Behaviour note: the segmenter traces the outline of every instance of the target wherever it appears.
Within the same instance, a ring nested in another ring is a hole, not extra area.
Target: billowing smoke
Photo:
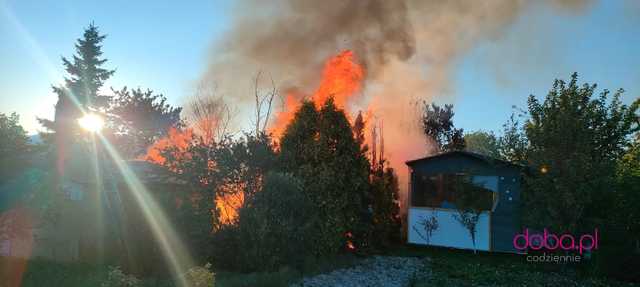
[[[499,39],[515,21],[533,5],[547,5],[551,9],[581,12],[587,4],[580,0],[559,1],[493,0],[481,1],[453,0],[447,1],[431,0],[368,0],[349,1],[339,0],[289,0],[267,1],[240,1],[235,8],[233,22],[226,36],[211,49],[210,66],[202,79],[215,82],[223,93],[239,104],[252,105],[254,93],[252,79],[261,70],[272,77],[281,96],[292,90],[310,94],[319,86],[323,62],[345,49],[351,49],[365,69],[366,76],[362,92],[352,100],[347,110],[353,114],[359,110],[372,111],[371,121],[384,121],[385,152],[402,178],[406,177],[404,161],[424,155],[427,150],[424,136],[420,133],[416,113],[418,100],[431,100],[437,97],[449,97],[455,94],[450,80],[456,61],[468,51],[483,41]]]

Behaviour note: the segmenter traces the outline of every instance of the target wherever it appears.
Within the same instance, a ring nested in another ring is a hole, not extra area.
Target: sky
[[[61,83],[64,76],[60,56],[70,57],[74,52],[74,42],[82,35],[83,29],[93,21],[107,37],[103,43],[103,52],[108,61],[105,67],[116,69],[116,73],[105,85],[117,89],[126,86],[153,90],[166,96],[172,105],[180,105],[191,93],[195,84],[207,67],[210,51],[221,39],[232,23],[232,1],[190,1],[184,4],[168,1],[0,1],[0,113],[17,112],[29,133],[36,133],[40,128],[35,117],[52,118],[57,97],[51,90],[52,85]],[[526,108],[526,98],[532,94],[543,98],[556,78],[568,79],[572,72],[579,72],[581,80],[612,90],[624,88],[623,102],[628,103],[640,96],[640,3],[631,0],[594,1],[586,11],[555,13],[539,8],[527,12],[512,25],[504,36],[483,41],[458,60],[454,73],[452,96],[437,101],[455,104],[455,125],[469,131],[480,129],[498,131],[513,111],[512,106]]]

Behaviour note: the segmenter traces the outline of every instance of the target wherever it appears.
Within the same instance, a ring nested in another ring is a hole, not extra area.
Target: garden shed
[[[505,161],[466,151],[452,151],[406,162],[410,171],[407,238],[409,243],[467,249],[474,249],[474,245],[468,230],[457,220],[456,196],[454,190],[456,180],[463,178],[476,187],[475,192],[481,193],[479,198],[485,198],[488,203],[479,216],[476,227],[475,249],[484,251],[517,252],[512,243],[513,237],[520,229],[519,211],[521,194],[521,175],[522,167]],[[428,222],[437,222],[437,228],[431,232],[427,231]]]

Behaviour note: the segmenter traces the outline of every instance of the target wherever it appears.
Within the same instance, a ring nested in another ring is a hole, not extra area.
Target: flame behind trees
[[[110,127],[114,135],[114,143],[118,148],[119,152],[127,158],[134,158],[144,155],[148,147],[167,135],[171,127],[180,127],[182,124],[180,116],[182,108],[178,107],[173,107],[167,103],[167,98],[161,94],[154,94],[152,90],[132,89],[125,87],[119,90],[112,89],[115,96],[110,99],[110,106],[107,113]]]
[[[381,127],[373,127],[381,133],[374,140],[380,140],[380,152],[371,165],[367,156],[365,115],[359,113],[352,126],[345,110],[353,97],[358,95],[365,74],[364,68],[357,63],[352,51],[343,51],[326,62],[318,88],[309,101],[300,101],[293,92],[287,96],[288,110],[277,114],[270,130],[274,135],[282,134],[277,152],[264,130],[269,121],[271,102],[276,95],[275,89],[261,94],[258,86],[262,72],[255,77],[256,121],[256,134],[247,134],[245,138],[232,140],[228,138],[202,139],[202,135],[210,135],[222,112],[216,97],[192,100],[192,105],[186,109],[190,119],[188,123],[198,123],[198,119],[206,121],[200,126],[191,124],[194,128],[191,141],[184,141],[177,131],[172,132],[167,142],[160,141],[160,149],[150,150],[150,155],[160,156],[170,151],[181,153],[190,160],[203,163],[186,163],[178,158],[167,161],[161,159],[156,161],[184,174],[196,175],[188,182],[198,182],[208,185],[210,190],[215,193],[222,223],[235,223],[238,209],[257,192],[261,191],[263,174],[271,170],[290,172],[305,182],[305,190],[316,198],[315,202],[322,212],[322,222],[333,223],[318,227],[321,233],[316,239],[325,241],[314,253],[323,254],[335,250],[344,244],[344,234],[353,234],[349,242],[359,248],[368,243],[368,231],[375,217],[385,236],[389,236],[398,225],[398,183],[393,169],[386,167],[383,153]],[[167,146],[171,141],[178,146],[172,148]],[[273,164],[277,157],[278,165]]]
[[[365,70],[357,61],[355,54],[350,50],[345,50],[326,61],[318,88],[315,93],[311,96],[311,101],[315,104],[316,108],[320,108],[329,98],[333,98],[334,104],[340,109],[347,109],[351,98],[358,95],[361,90],[365,75]],[[293,119],[295,113],[301,105],[301,100],[305,97],[296,91],[291,91],[285,99],[283,110],[277,114],[275,121],[272,125],[270,131],[277,137],[281,136],[289,122]]]

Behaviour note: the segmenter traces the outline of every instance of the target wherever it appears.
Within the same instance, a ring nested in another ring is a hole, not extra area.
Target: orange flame
[[[216,206],[220,212],[219,219],[220,223],[225,224],[229,224],[233,223],[238,216],[238,211],[242,206],[244,202],[244,193],[240,192],[235,193],[223,194],[217,194],[215,201]]]
[[[274,136],[274,138],[280,138],[284,132],[288,124],[294,117],[295,112],[300,105],[300,100],[296,97],[294,93],[288,93],[285,101],[284,106],[282,111],[277,114],[273,123],[269,130]]]
[[[187,153],[187,149],[193,137],[193,129],[179,130],[175,128],[171,128],[167,136],[158,140],[147,150],[147,154],[142,157],[142,159],[152,163],[165,166],[174,171],[176,168],[167,165],[166,159],[162,153],[169,148],[176,148],[176,156],[180,158],[189,157]],[[216,195],[215,202],[216,207],[220,210],[220,217],[219,219],[222,224],[229,224],[234,222],[238,215],[237,211],[242,205],[244,201],[244,194],[241,192],[235,192],[228,190],[222,195]],[[183,203],[178,200],[175,205],[179,206]],[[210,168],[213,168],[214,164],[210,162]],[[221,188],[231,188],[226,186]]]
[[[355,54],[350,50],[345,50],[331,58],[325,63],[322,74],[322,78],[316,91],[311,98],[318,109],[332,96],[338,108],[345,109],[352,98],[360,92],[365,75],[365,70],[355,59]],[[186,150],[193,135],[193,130],[189,129],[182,131],[172,128],[167,137],[159,140],[150,147],[143,159],[153,163],[166,166],[166,160],[161,152],[170,147],[176,147],[180,156],[187,156]],[[290,92],[286,97],[283,110],[277,114],[270,128],[270,132],[277,138],[282,135],[286,127],[293,118],[296,111],[301,104],[302,94],[295,92]],[[232,223],[237,216],[237,211],[244,201],[242,192],[216,196],[216,206],[221,212],[220,221],[224,224]],[[348,244],[348,249],[356,249],[349,239]],[[367,114],[371,114],[370,110]]]
[[[350,99],[360,91],[365,75],[365,70],[355,59],[355,54],[350,50],[345,50],[330,59],[325,63],[320,83],[318,88],[311,98],[315,105],[319,108],[332,96],[338,108],[345,109]],[[300,100],[301,96],[297,93],[291,92],[286,97],[284,107],[282,111],[276,115],[275,120],[269,131],[277,138],[281,136],[285,129],[287,124],[292,120],[296,111],[300,105]]]
[[[346,243],[346,248],[350,251],[355,251],[356,248],[352,240],[353,236],[351,232],[350,231],[345,233],[345,237],[347,238]]]
[[[325,63],[322,80],[318,89],[314,95],[313,100],[317,107],[323,104],[328,98],[333,97],[338,108],[345,108],[349,98],[360,91],[364,75],[364,68],[354,61],[354,54],[350,49],[342,52]]]
[[[193,132],[191,129],[181,130],[172,127],[169,130],[167,136],[158,140],[151,146],[147,150],[147,154],[141,157],[143,160],[160,165],[166,165],[166,158],[162,154],[163,151],[169,148],[176,148],[179,153],[185,153],[191,140],[193,136]]]

